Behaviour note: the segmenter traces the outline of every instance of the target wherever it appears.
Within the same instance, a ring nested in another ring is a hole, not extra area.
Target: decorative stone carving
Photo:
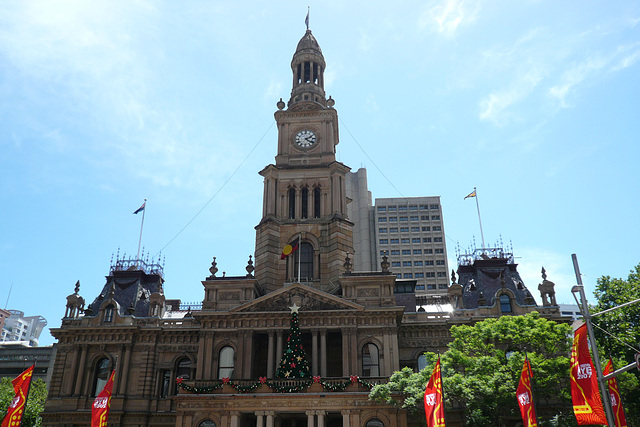
[[[547,274],[543,266],[541,271],[543,280],[539,285],[538,288],[540,292],[543,302],[543,306],[557,306],[555,295],[555,284],[552,282],[547,280]]]

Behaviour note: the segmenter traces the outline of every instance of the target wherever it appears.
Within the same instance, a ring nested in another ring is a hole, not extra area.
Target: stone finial
[[[330,96],[329,97],[327,100],[327,105],[329,108],[333,108],[335,104],[335,100]]]
[[[543,280],[546,280],[547,278],[546,271],[544,267],[542,267],[541,272],[541,273]]]
[[[217,266],[216,257],[213,257],[213,260],[209,269],[209,270],[211,274],[208,278],[207,276],[207,280],[211,280],[216,277],[215,276],[218,270]]]
[[[247,277],[252,277],[252,274],[255,269],[254,265],[253,267],[252,255],[249,255],[249,259],[246,268],[247,273]]]
[[[381,268],[383,273],[388,273],[390,264],[388,261],[387,251],[385,251],[383,256],[382,257]]]
[[[456,283],[456,277],[455,272],[452,268],[451,275],[451,279],[452,285],[455,285]]]
[[[546,271],[542,266],[542,275],[543,281],[538,286],[543,302],[543,306],[557,306],[555,295],[555,284],[547,279]]]
[[[80,283],[79,280],[78,280],[75,285],[74,294],[77,295],[78,295],[80,287]]]
[[[135,308],[134,303],[132,300],[131,303],[127,309],[126,312],[127,315],[133,315],[135,312]]]
[[[283,100],[282,99],[281,97],[280,99],[277,103],[277,107],[279,110],[283,110],[285,108],[285,104]]]
[[[347,274],[351,272],[353,267],[351,261],[350,257],[348,252],[346,255],[345,261],[343,265]]]

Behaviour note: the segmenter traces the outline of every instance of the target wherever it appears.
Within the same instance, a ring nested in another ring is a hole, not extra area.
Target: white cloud
[[[449,37],[454,35],[460,26],[469,24],[475,22],[480,9],[480,4],[479,0],[442,0],[435,3],[431,3],[419,18],[418,24],[420,29],[429,28],[433,31]]]
[[[522,76],[511,85],[508,89],[491,93],[480,101],[480,111],[479,116],[481,120],[487,120],[499,125],[504,124],[514,117],[513,113],[508,109],[525,98],[532,92],[542,79],[541,73],[535,70],[532,70]]]
[[[555,282],[556,302],[570,304],[574,302],[571,292],[571,288],[576,284],[576,281],[570,254],[560,254],[547,249],[537,248],[525,248],[517,250],[519,257],[515,260],[518,264],[518,271],[523,281],[538,303],[542,303],[538,287],[542,280],[541,273],[542,266],[546,269],[547,280]]]
[[[580,63],[565,71],[561,79],[561,83],[550,88],[549,90],[549,94],[558,100],[561,106],[566,108],[568,105],[566,99],[571,89],[585,80],[588,76],[596,71],[601,69],[606,65],[607,61],[599,56],[593,56],[588,58]]]

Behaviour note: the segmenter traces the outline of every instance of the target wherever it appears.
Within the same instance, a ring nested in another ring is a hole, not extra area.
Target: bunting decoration
[[[440,359],[438,358],[431,377],[426,387],[424,398],[425,416],[426,414],[427,427],[446,427],[445,422],[443,400]]]
[[[587,339],[587,326],[584,324],[575,331],[571,355],[571,360],[570,381],[573,407],[576,418],[579,425],[607,424],[606,416],[603,407],[598,387],[597,378],[588,348]]]
[[[616,378],[614,377],[607,381],[615,423],[615,427],[627,427],[626,419]],[[607,364],[604,370],[604,375],[608,375],[614,371],[613,364],[612,360],[610,359]]]
[[[531,382],[532,374],[530,363],[527,357],[525,358],[519,383],[516,392],[518,403],[520,409],[524,427],[538,427],[533,398]]]
[[[8,407],[6,416],[3,419],[1,426],[4,427],[19,427],[21,423],[24,412],[25,412],[29,389],[34,367],[35,365],[28,368],[12,381],[15,395]]]
[[[115,368],[112,372],[110,377],[103,389],[93,402],[92,409],[91,427],[106,427],[107,425],[111,397],[112,393]]]

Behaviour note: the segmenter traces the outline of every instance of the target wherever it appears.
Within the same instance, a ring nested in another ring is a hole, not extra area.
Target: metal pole
[[[144,204],[143,214],[141,222],[141,226],[139,240],[138,250],[136,260],[136,265],[138,265],[139,261],[140,254],[141,242],[143,227],[146,210],[146,203],[147,199],[145,197],[143,206]]]
[[[475,196],[477,207],[478,216],[479,220],[480,229],[481,233],[482,245],[483,252],[485,248],[485,243],[484,239],[482,226],[480,212],[478,199],[477,190],[475,186],[474,188]]]
[[[593,329],[587,301],[583,286],[576,254],[572,254],[572,259],[578,285],[572,288],[572,293],[578,292],[580,296],[581,305],[583,317],[586,325],[593,355],[593,361],[602,398],[602,401],[609,427],[615,427],[615,420],[612,409],[610,396],[607,383],[604,379],[599,357],[597,346]]]

